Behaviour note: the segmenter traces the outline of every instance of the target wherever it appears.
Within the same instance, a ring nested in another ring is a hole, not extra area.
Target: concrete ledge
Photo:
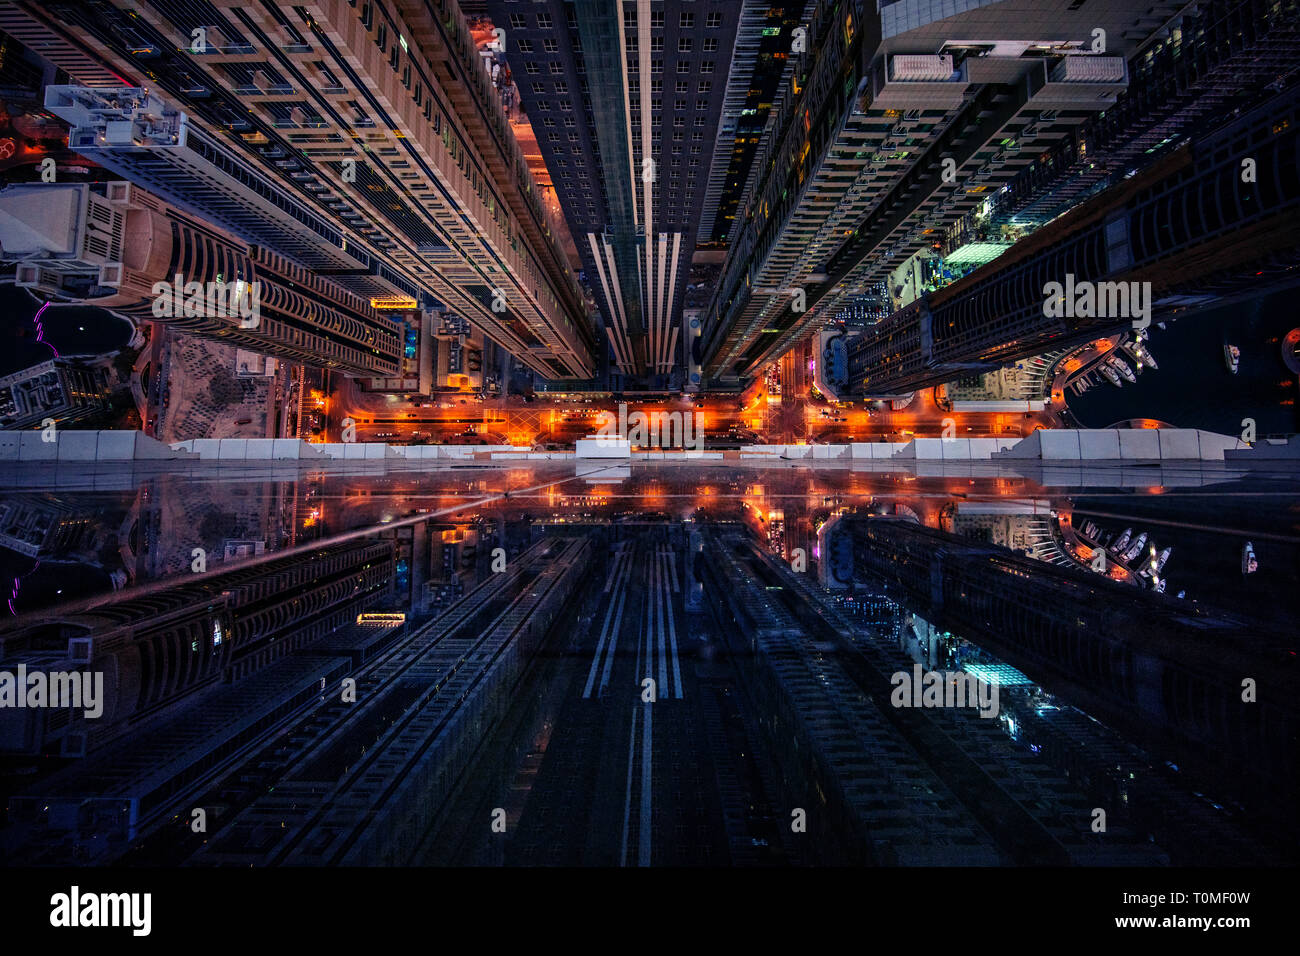
[[[592,437],[577,440],[575,444],[575,453],[578,458],[587,459],[630,459],[632,455],[630,442],[624,439],[607,437]]]
[[[1237,438],[1194,429],[1113,429],[1091,430],[1048,430],[1040,429],[1008,449],[995,453],[993,459],[1039,459],[1045,461],[1223,461],[1225,450],[1245,447]]]
[[[23,431],[16,434],[19,439],[20,446],[16,450],[18,460],[31,462],[38,461],[56,461],[58,457],[58,442],[45,442],[40,431]]]
[[[127,462],[139,460],[177,460],[195,457],[188,448],[167,446],[138,431],[114,430],[79,430],[57,429],[53,435],[53,441],[46,441],[42,430],[0,431],[0,461],[40,463],[71,462]]]

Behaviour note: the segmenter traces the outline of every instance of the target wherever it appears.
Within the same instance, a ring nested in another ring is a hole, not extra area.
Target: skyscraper
[[[78,51],[59,63],[80,81],[87,51],[131,86],[159,91],[238,153],[265,180],[341,231],[340,246],[356,234],[385,255],[408,282],[481,328],[524,363],[546,378],[583,378],[592,375],[594,339],[577,282],[566,261],[457,4],[442,0],[434,7],[410,0],[327,1],[286,11],[227,2],[185,8],[161,0],[138,7],[129,4],[35,3],[21,5],[30,28],[67,39]]]
[[[973,274],[898,311],[849,342],[849,378],[855,393],[878,395],[904,393],[995,368],[1054,347],[1070,346],[1142,322],[1287,282],[1300,254],[1300,180],[1296,176],[1299,97],[1285,92],[1052,222]],[[1145,282],[1150,290],[1145,317],[1131,299]],[[1101,288],[1094,305],[1077,309],[1077,297]]]
[[[93,416],[109,409],[106,368],[62,357],[56,357],[18,372],[0,377],[0,428],[28,428],[50,419],[65,425]]]
[[[725,96],[731,96],[728,70],[737,33],[736,3],[722,0],[670,0],[666,3],[612,4],[602,0],[552,1],[523,5],[506,0],[492,0],[486,5],[495,27],[503,29],[508,60],[581,257],[586,277],[599,302],[616,367],[627,377],[663,383],[681,365],[688,337],[682,325],[682,312],[703,218],[712,221],[719,197],[711,173],[716,149],[731,152],[718,127]]]
[[[264,247],[252,246],[124,182],[101,184],[15,184],[0,193],[0,218],[5,224],[4,257],[15,264],[17,284],[63,300],[98,306],[146,321],[159,320],[177,328],[256,351],[357,375],[394,374],[400,366],[401,346],[395,326],[358,295]],[[258,315],[243,315],[231,302],[190,307],[189,294],[212,283],[235,287],[251,308],[255,291]],[[171,291],[160,297],[157,284],[165,284]]]
[[[904,1],[892,4],[821,4],[808,16],[791,87],[786,91],[760,160],[752,166],[745,208],[715,297],[705,314],[701,354],[707,379],[749,379],[765,364],[786,351],[799,337],[884,280],[1042,151],[1092,114],[1107,108],[1127,85],[1126,57],[1160,20],[1156,9],[1140,17],[1122,3],[1082,6],[1062,0],[1010,0],[943,13],[941,6]]]

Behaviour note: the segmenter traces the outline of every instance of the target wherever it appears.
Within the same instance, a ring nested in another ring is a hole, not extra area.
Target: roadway
[[[673,394],[657,399],[634,398],[627,402],[629,411],[700,413],[706,445],[833,443],[860,441],[907,441],[914,437],[941,437],[950,421],[955,437],[1020,437],[1040,427],[1055,427],[1060,419],[1054,411],[1035,413],[952,412],[938,402],[932,389],[918,393],[906,407],[895,409],[890,403],[860,402],[836,404],[814,398],[806,348],[796,347],[780,360],[778,373],[769,380],[779,385],[760,387],[749,397],[707,394],[689,399]],[[341,441],[343,421],[350,419],[355,427],[355,440],[397,443],[502,444],[570,448],[577,439],[593,434],[601,425],[601,412],[617,413],[617,402],[610,396],[559,399],[541,392],[531,402],[520,396],[481,399],[472,394],[444,394],[407,400],[405,396],[364,392],[355,381],[340,376],[321,409],[325,414],[326,440]]]

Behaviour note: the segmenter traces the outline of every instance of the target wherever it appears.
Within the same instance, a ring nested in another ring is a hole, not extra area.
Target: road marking
[[[609,572],[604,589],[604,593],[609,593],[624,562],[626,551],[620,551],[616,553]]]
[[[679,700],[684,697],[675,630],[674,613],[671,594],[666,594],[667,604],[667,617],[669,637],[672,659],[672,664],[675,688],[674,697]],[[672,555],[665,555],[665,560],[671,563]]]
[[[655,650],[657,673],[656,697],[660,693],[667,694],[669,687],[668,683],[667,654],[665,642],[664,616],[662,603],[666,586],[659,560],[650,561],[651,586],[649,590],[649,601],[652,611],[651,618],[657,643]]]
[[[613,657],[617,641],[618,630],[617,625],[611,633],[610,624],[612,620],[621,620],[622,606],[627,593],[626,580],[631,563],[626,561],[619,564],[618,571],[618,588],[616,596],[610,599],[591,667],[583,694],[584,699],[591,697],[593,684],[608,640],[609,646],[600,689],[602,693],[607,683],[610,667],[609,662]],[[621,551],[614,561],[623,555]]]
[[[625,807],[620,866],[627,866],[628,842],[632,796],[632,783],[638,710],[638,706],[633,704],[627,768],[627,779],[625,795]],[[637,658],[634,674],[638,676],[641,672],[642,650],[642,643],[638,639],[637,646]]]
[[[627,777],[625,795],[625,811],[624,815],[620,866],[627,866],[628,840],[632,794],[632,780],[638,712],[639,708],[635,704],[632,708],[632,716],[627,765]]]
[[[619,597],[618,609],[615,615],[615,626],[611,634],[610,644],[606,654],[604,667],[602,671],[600,684],[598,690],[598,696],[603,696],[610,679],[612,665],[615,658],[615,651],[621,626],[623,612],[628,590],[625,582],[624,587]]]

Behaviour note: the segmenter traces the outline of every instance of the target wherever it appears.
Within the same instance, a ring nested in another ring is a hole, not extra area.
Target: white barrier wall
[[[595,458],[608,459],[631,459],[631,446],[628,440],[615,437],[592,437],[577,440],[575,444],[575,453],[578,458],[587,459]]]
[[[740,448],[740,459],[751,463],[848,460],[941,462],[1025,459],[1059,462],[1142,461],[1223,461],[1227,450],[1250,448],[1238,438],[1194,429],[1039,430],[1024,438],[918,438],[908,442],[855,443],[832,445],[751,445]],[[96,462],[197,459],[205,461],[380,461],[392,459],[472,461],[479,455],[497,460],[543,460],[569,457],[569,453],[534,452],[531,448],[502,445],[437,445],[391,446],[381,442],[312,444],[296,439],[194,439],[167,446],[139,432],[114,430],[58,430],[48,443],[39,430],[0,431],[0,462]],[[577,440],[573,458],[668,461],[724,458],[723,452],[649,450],[633,453],[627,439],[592,437]]]
[[[1091,430],[1047,430],[1039,429],[1011,448],[996,454],[996,459],[1035,459],[1055,461],[1089,461],[1120,460],[1135,461],[1185,460],[1223,461],[1225,450],[1246,447],[1238,438],[1195,429],[1113,429]]]
[[[0,461],[21,462],[119,462],[149,460],[177,460],[195,457],[188,449],[174,449],[140,432],[119,430],[79,430],[57,429],[53,434],[53,441],[45,441],[42,430],[29,430],[0,432]]]

